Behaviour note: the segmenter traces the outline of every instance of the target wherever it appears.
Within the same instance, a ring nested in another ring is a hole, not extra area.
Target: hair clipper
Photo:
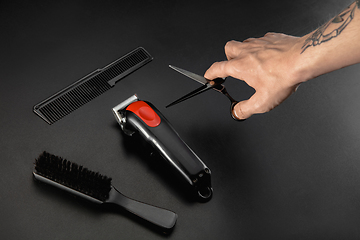
[[[148,102],[139,100],[136,94],[116,106],[112,110],[116,119],[120,125],[125,134],[131,136],[135,133],[139,133],[157,152],[175,168],[191,187],[201,201],[206,201],[211,199],[213,190],[211,186],[211,171],[180,137],[168,121],[155,106]]]

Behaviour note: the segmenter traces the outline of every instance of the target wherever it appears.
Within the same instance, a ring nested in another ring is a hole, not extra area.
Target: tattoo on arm
[[[310,37],[306,39],[304,45],[303,45],[301,54],[307,49],[310,47],[314,47],[330,40],[340,35],[343,30],[347,27],[352,20],[353,20],[356,8],[360,9],[360,0],[357,0],[346,9],[327,23],[322,26],[315,31]]]

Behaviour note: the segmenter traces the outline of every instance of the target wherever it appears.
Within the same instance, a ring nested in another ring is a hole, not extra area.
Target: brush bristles
[[[49,153],[43,152],[35,161],[35,167],[36,173],[51,180],[73,189],[97,199],[101,201],[104,201],[108,199],[111,188],[111,178],[89,170],[80,165],[78,165],[67,160]]]

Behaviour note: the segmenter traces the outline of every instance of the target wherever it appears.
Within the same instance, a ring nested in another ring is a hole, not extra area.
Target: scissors
[[[233,119],[237,121],[242,121],[242,119],[237,118],[235,114],[234,113],[234,108],[238,101],[234,100],[228,93],[224,85],[222,84],[225,82],[226,78],[218,78],[211,80],[209,80],[204,77],[188,71],[171,65],[169,65],[169,67],[178,72],[202,84],[202,86],[189,93],[175,101],[166,106],[166,108],[174,105],[188,99],[206,91],[210,89],[216,90],[217,91],[223,94],[230,100],[231,104],[230,109],[230,113]]]

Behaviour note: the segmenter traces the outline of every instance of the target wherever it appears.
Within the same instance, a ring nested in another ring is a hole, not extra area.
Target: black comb
[[[56,93],[33,107],[35,113],[49,124],[52,124],[80,107],[108,90],[114,86],[116,82],[138,69],[152,60],[152,56],[143,48],[139,47],[101,69],[96,70]]]
[[[109,204],[120,207],[151,223],[166,233],[168,233],[175,225],[177,218],[177,214],[172,211],[146,204],[127,197],[121,193],[113,186],[110,184],[112,179],[97,172],[94,172],[82,166],[62,158],[46,152],[43,152],[35,161],[33,175],[36,180],[49,184],[98,204]]]

